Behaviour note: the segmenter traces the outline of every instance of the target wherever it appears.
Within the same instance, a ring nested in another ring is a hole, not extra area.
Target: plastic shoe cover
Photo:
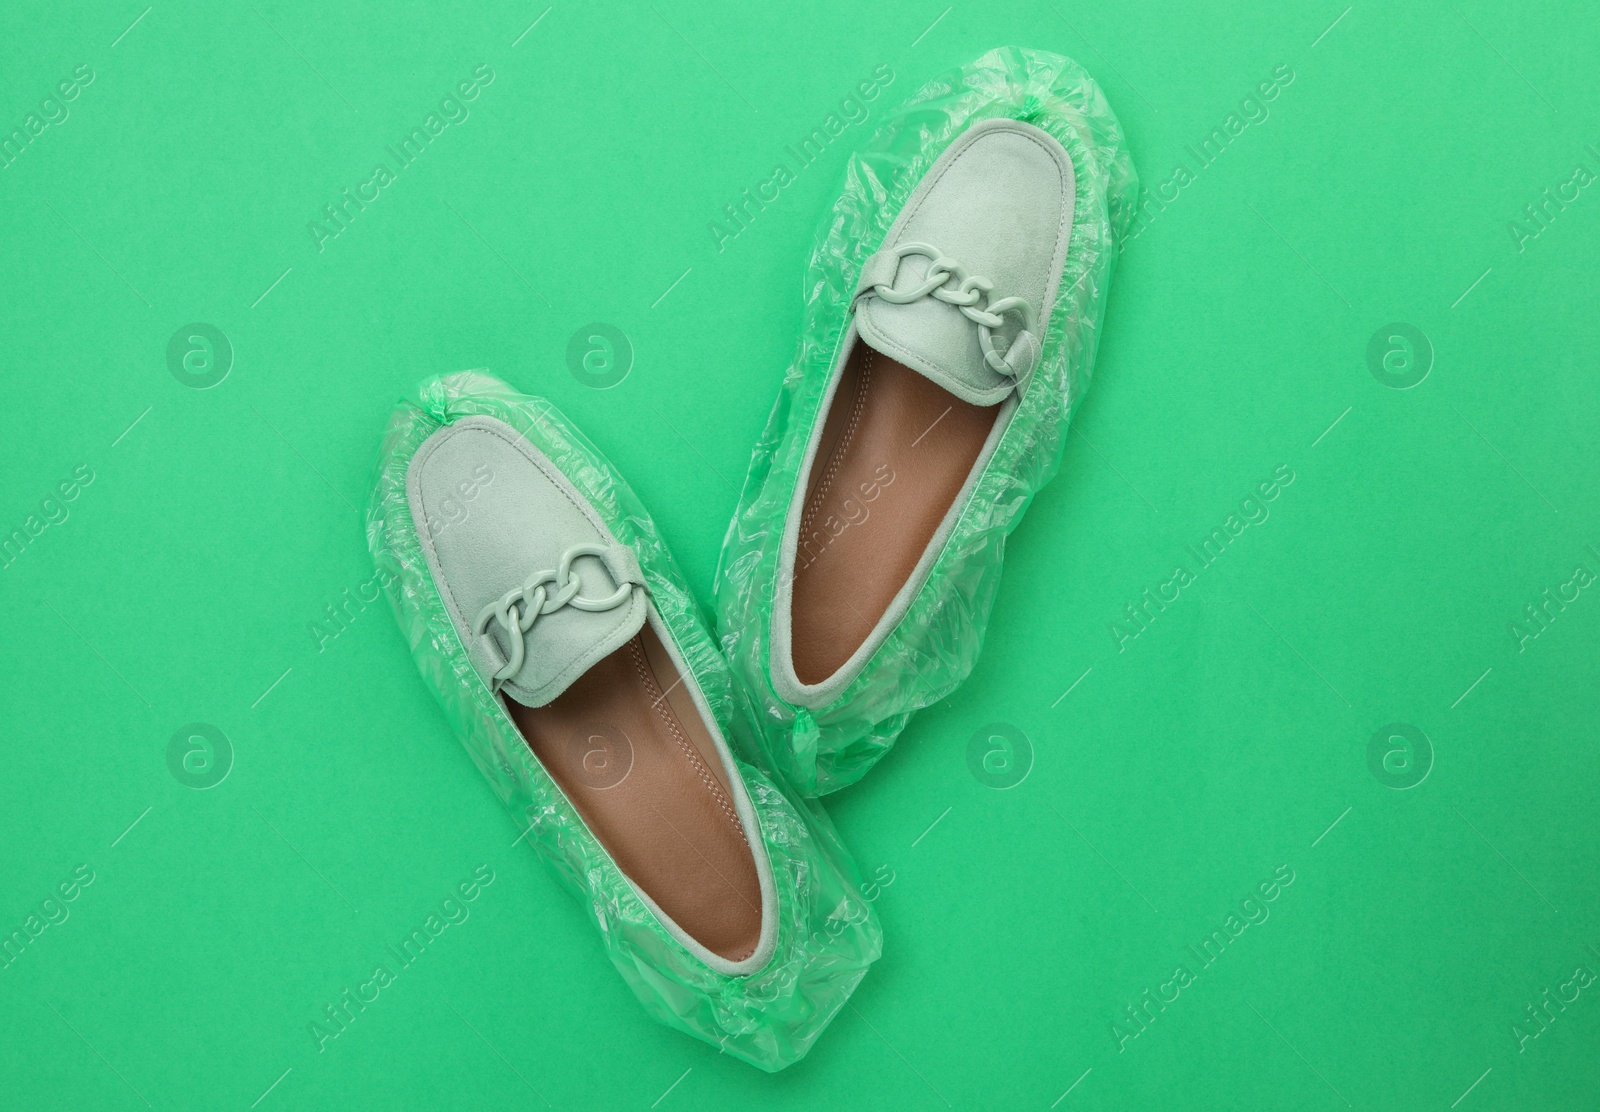
[[[1088,385],[1118,240],[1132,221],[1138,184],[1120,127],[1099,87],[1077,63],[1053,53],[1002,47],[926,85],[848,163],[844,190],[821,229],[806,272],[804,330],[751,466],[719,563],[716,586],[721,644],[755,700],[772,758],[798,791],[820,795],[853,784],[886,754],[914,711],[946,697],[973,669],[999,581],[1006,536],[1059,465],[1070,417]],[[1042,353],[1020,402],[910,604],[856,677],[826,705],[808,708],[784,701],[773,682],[773,615],[786,522],[842,343],[847,337],[862,265],[878,250],[909,196],[945,150],[977,122],[1007,118],[1024,121],[1058,139],[1071,159],[1077,185],[1069,242],[1055,305],[1043,327]]]
[[[367,515],[368,543],[377,566],[391,573],[390,598],[417,665],[453,729],[500,796],[511,806],[533,843],[593,918],[610,959],[652,1016],[765,1070],[776,1071],[800,1059],[843,1005],[881,950],[881,930],[871,906],[860,893],[859,876],[826,816],[815,805],[799,801],[749,760],[760,758],[748,707],[650,517],[620,475],[553,407],[481,372],[464,372],[427,381],[395,410],[385,435]],[[625,876],[536,757],[470,660],[432,577],[408,502],[407,469],[422,443],[443,426],[478,414],[504,421],[549,459],[598,512],[617,541],[634,549],[651,600],[735,756],[771,867],[778,924],[770,960],[742,976],[723,975],[693,955],[651,910],[639,889]],[[530,948],[530,961],[545,960]]]

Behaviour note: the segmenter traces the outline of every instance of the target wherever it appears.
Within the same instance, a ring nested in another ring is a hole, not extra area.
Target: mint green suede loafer
[[[851,862],[821,810],[793,798],[750,759],[760,755],[748,707],[650,517],[619,474],[554,408],[481,373],[467,372],[426,381],[389,421],[368,513],[368,541],[419,669],[468,752],[595,923],[602,948],[652,1016],[765,1070],[778,1070],[801,1058],[849,997],[882,946],[879,926]],[[531,945],[529,961],[550,960]]]
[[[810,260],[804,335],[754,459],[718,568],[718,617],[723,647],[756,701],[772,758],[799,791],[819,795],[854,783],[889,750],[913,711],[947,696],[974,667],[999,580],[1006,536],[1058,466],[1071,413],[1088,385],[1119,235],[1132,217],[1136,178],[1116,119],[1095,82],[1073,61],[1043,52],[1005,47],[927,85],[849,162],[844,193],[833,208]]]

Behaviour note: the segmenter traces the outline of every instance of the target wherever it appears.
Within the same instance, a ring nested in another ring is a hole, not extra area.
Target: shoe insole
[[[1000,406],[982,407],[963,401],[919,373],[859,342],[836,389],[813,462],[797,542],[791,617],[793,665],[799,681],[816,685],[834,674],[867,639],[917,565],[971,473],[994,426]]]
[[[539,762],[559,785],[620,868],[677,925],[713,953],[734,962],[754,953],[761,933],[761,894],[755,861],[744,834],[715,745],[670,656],[648,623],[632,640],[597,663],[549,705],[530,709],[507,699],[508,710]]]

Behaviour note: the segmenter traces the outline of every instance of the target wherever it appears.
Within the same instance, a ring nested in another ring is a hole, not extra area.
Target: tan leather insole
[[[851,355],[831,404],[809,480],[797,546],[792,609],[792,656],[797,678],[807,684],[819,683],[837,671],[866,640],[916,566],[970,474],[998,417],[999,406],[982,407],[963,401],[924,376],[861,343]]]
[[[754,953],[761,933],[761,896],[755,861],[740,824],[716,747],[670,657],[648,624],[631,641],[593,666],[559,697],[543,708],[528,708],[507,699],[509,713],[540,762],[560,786],[618,865],[676,924],[712,952],[735,962]]]

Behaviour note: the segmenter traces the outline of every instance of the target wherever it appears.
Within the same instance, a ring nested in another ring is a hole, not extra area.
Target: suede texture
[[[898,260],[897,274],[891,268],[895,249],[906,243],[928,244],[994,284],[988,303],[1013,295],[1029,301],[1042,321],[1050,318],[1067,248],[1075,193],[1073,166],[1060,142],[1043,130],[1015,120],[997,119],[976,124],[951,145],[915,190],[880,248],[864,267],[855,323],[863,342],[925,375],[964,401],[986,406],[1001,403],[1016,387],[1013,379],[986,364],[977,325],[958,308],[930,295],[902,305],[872,295],[871,288],[885,272],[893,274],[892,289],[914,288],[928,273],[933,260],[915,253]],[[1002,353],[1020,330],[1016,314],[1009,314],[994,343]],[[1022,340],[1033,348],[1028,365],[1038,356],[1036,336]]]
[[[624,581],[635,585],[628,598],[613,609],[589,612],[569,605],[540,615],[523,636],[526,651],[520,670],[504,682],[503,693],[528,707],[541,707],[557,697],[592,665],[630,640],[646,621],[647,599],[636,559],[615,538],[560,471],[510,426],[489,416],[465,418],[432,434],[417,452],[408,471],[407,490],[421,543],[463,646],[485,682],[510,659],[512,649],[500,624],[492,619],[484,637],[472,629],[480,610],[522,584],[534,572],[557,568],[564,551],[576,544],[594,543],[608,546],[605,556],[578,556],[570,570],[582,579],[581,595],[590,599],[610,596]],[[453,520],[440,509],[472,490],[467,511]]]

